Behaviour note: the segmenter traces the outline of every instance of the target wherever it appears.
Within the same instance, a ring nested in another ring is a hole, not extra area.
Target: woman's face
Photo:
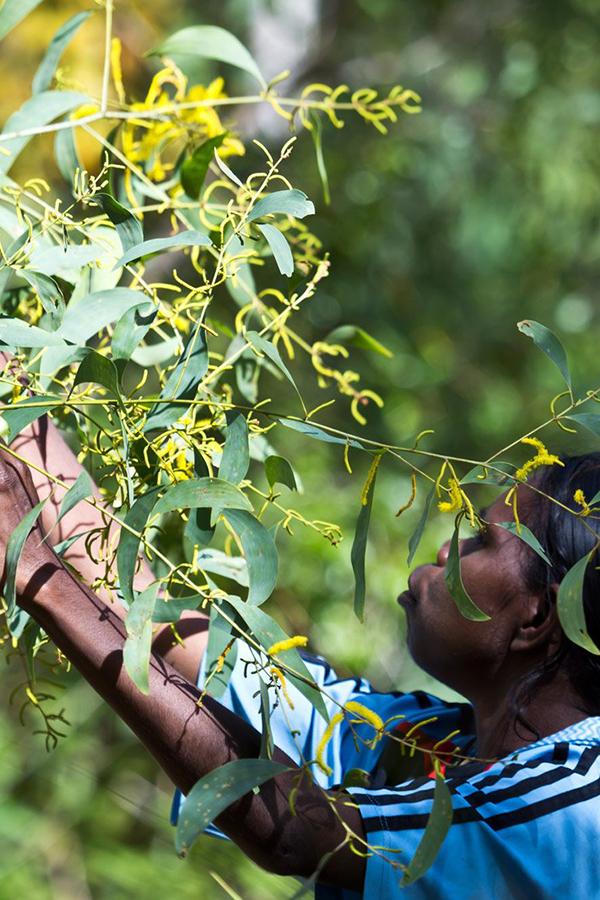
[[[523,571],[527,553],[531,552],[520,539],[501,527],[489,524],[483,532],[460,541],[461,573],[466,591],[477,605],[491,617],[489,621],[475,622],[465,619],[458,610],[446,586],[445,569],[450,542],[443,543],[438,552],[435,563],[418,566],[409,576],[408,591],[397,598],[407,614],[407,643],[412,656],[424,670],[470,699],[497,691],[506,678],[517,674],[520,667],[531,664],[523,654],[515,653],[516,639],[529,618],[534,615],[531,593],[526,586]],[[513,521],[512,509],[504,503],[505,495],[501,495],[485,512],[485,520],[490,523]],[[517,497],[520,520],[526,525],[535,499],[534,493],[519,485]]]

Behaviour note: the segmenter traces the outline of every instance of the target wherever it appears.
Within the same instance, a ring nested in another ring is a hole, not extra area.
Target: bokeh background
[[[291,67],[290,94],[309,81],[387,88],[399,82],[423,95],[423,114],[402,117],[385,139],[362,121],[349,118],[344,130],[324,129],[324,146],[333,202],[324,203],[309,135],[301,137],[289,167],[290,179],[316,202],[317,214],[311,225],[331,253],[332,273],[306,311],[302,330],[321,339],[339,324],[360,324],[392,350],[392,359],[357,351],[354,361],[365,381],[385,398],[385,408],[370,411],[367,434],[399,444],[424,428],[434,429],[428,448],[474,459],[486,457],[546,417],[548,402],[562,388],[551,365],[515,327],[521,318],[535,318],[559,333],[568,347],[577,384],[584,388],[599,384],[597,303],[599,253],[600,3],[596,0],[499,0],[491,5],[469,0],[232,0],[121,2],[116,7],[115,30],[124,44],[124,76],[130,95],[142,97],[157,63],[141,57],[160,37],[188,24],[221,24],[247,42],[267,77]],[[184,863],[176,858],[168,819],[170,785],[131,735],[73,672],[56,689],[71,725],[67,737],[50,756],[9,697],[21,674],[4,657],[0,710],[0,900],[20,894],[37,900],[232,897],[266,900],[292,897],[298,883],[265,875],[228,844],[202,838]],[[346,538],[336,549],[312,532],[298,527],[293,540],[280,536],[282,580],[269,608],[292,633],[309,633],[313,649],[328,656],[342,673],[368,674],[380,688],[431,687],[431,682],[411,664],[403,644],[403,620],[394,599],[406,582],[406,545],[419,513],[418,505],[398,520],[393,516],[410,491],[406,472],[386,458],[378,481],[369,546],[367,615],[364,627],[353,620],[350,546],[365,469],[357,458],[353,477],[345,473],[339,450],[289,434],[277,447],[294,461],[306,489],[297,506],[308,516],[339,521]],[[47,0],[2,43],[0,59],[0,123],[28,96],[33,74],[51,35],[68,16],[87,7],[87,3]],[[83,28],[62,62],[63,81],[99,93],[103,22],[100,9]],[[287,138],[286,124],[261,108],[243,109],[235,119],[242,134],[276,148]],[[56,183],[50,141],[38,139],[14,175],[40,174]],[[428,560],[449,530],[449,519],[434,515],[416,561]],[[582,450],[593,440],[557,432],[547,436],[552,449]],[[350,429],[354,426],[342,404],[323,415],[328,423]],[[249,90],[241,74],[224,68],[230,93]],[[207,64],[189,72],[201,82],[215,75],[219,67]],[[251,153],[236,168],[250,172],[258,157]],[[295,371],[305,385],[311,380],[298,361]],[[326,399],[308,387],[310,400]]]

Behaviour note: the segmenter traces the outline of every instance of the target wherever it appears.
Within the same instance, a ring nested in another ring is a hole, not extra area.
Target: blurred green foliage
[[[153,70],[127,67],[167,31],[198,22],[225,25],[249,43],[269,78],[286,65],[285,47],[294,48],[298,80],[387,87],[400,82],[422,94],[424,113],[402,119],[385,140],[361,121],[348,121],[343,131],[324,125],[324,151],[332,195],[331,206],[324,204],[310,137],[302,137],[291,161],[291,178],[317,202],[316,232],[331,253],[332,273],[307,311],[306,332],[323,339],[336,326],[353,322],[365,328],[394,352],[391,360],[365,351],[358,360],[364,380],[385,398],[384,410],[369,409],[368,435],[407,444],[422,428],[434,428],[426,447],[476,459],[488,455],[546,417],[548,400],[562,388],[552,367],[515,328],[517,320],[531,316],[563,334],[579,386],[592,386],[597,375],[597,284],[600,180],[597,148],[600,8],[596,0],[479,4],[472,0],[313,0],[298,7],[287,0],[205,0],[201,11],[189,0],[117,3],[116,30],[123,40],[125,81],[141,93]],[[202,838],[186,862],[176,859],[167,818],[170,787],[130,734],[72,673],[59,700],[73,726],[51,758],[7,701],[20,675],[9,666],[3,680],[0,737],[2,752],[0,899],[20,892],[32,898],[227,897],[212,871],[244,899],[291,897],[297,885],[263,874],[226,843]],[[307,515],[340,521],[347,538],[335,549],[311,530],[298,531],[292,546],[281,534],[282,582],[269,606],[292,633],[310,633],[313,649],[327,655],[341,671],[369,674],[381,688],[431,686],[406,656],[401,615],[393,599],[405,585],[407,541],[419,509],[394,517],[411,490],[406,474],[385,458],[378,478],[370,535],[366,625],[362,628],[351,616],[353,581],[348,555],[365,471],[359,459],[351,477],[341,465],[341,450],[290,435],[278,450],[293,459],[306,489],[300,507]],[[24,99],[50,33],[83,3],[48,0],[3,43],[1,120]],[[97,91],[101,17],[99,13],[63,60],[64,78],[85,78]],[[268,113],[243,111],[241,130],[277,147],[285,138],[285,124]],[[439,516],[430,524],[416,561],[428,559],[449,530],[449,520]],[[558,433],[548,439],[552,449],[584,449],[584,441]],[[37,139],[41,175],[51,175],[50,141]],[[348,427],[346,414],[333,408],[320,414],[330,424]],[[216,69],[194,72],[202,80]]]

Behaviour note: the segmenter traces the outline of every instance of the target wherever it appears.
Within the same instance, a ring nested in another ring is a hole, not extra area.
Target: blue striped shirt
[[[490,765],[472,763],[446,768],[446,778],[453,800],[453,823],[432,868],[416,883],[401,889],[402,867],[410,861],[423,834],[433,802],[434,782],[422,767],[429,754],[405,752],[399,744],[385,739],[372,749],[365,744],[374,734],[370,725],[340,723],[327,746],[324,756],[333,773],[328,777],[315,765],[314,780],[327,789],[342,783],[349,769],[360,768],[369,772],[369,786],[347,788],[360,808],[366,838],[373,849],[367,860],[365,883],[361,893],[317,885],[317,900],[350,900],[403,897],[413,900],[484,900],[526,900],[564,897],[575,900],[600,896],[600,770],[600,717],[592,717],[531,744]],[[416,732],[420,744],[429,748],[459,728],[461,734],[452,738],[453,745],[467,755],[474,742],[472,710],[468,704],[450,704],[423,692],[405,693],[379,693],[364,679],[338,679],[332,668],[321,658],[304,657],[313,677],[325,691],[327,707],[332,714],[352,699],[375,711],[384,721],[398,715],[400,733],[426,721]],[[293,686],[288,687],[294,710],[283,701],[271,711],[271,727],[275,744],[299,764],[314,759],[326,722]],[[247,648],[239,642],[238,660],[221,702],[260,732],[261,725],[258,677],[247,663]],[[177,819],[182,797],[177,791],[173,806],[173,821]],[[205,674],[200,670],[199,686]]]

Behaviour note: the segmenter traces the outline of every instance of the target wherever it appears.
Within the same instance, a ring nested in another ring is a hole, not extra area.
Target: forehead
[[[513,504],[513,499],[506,503],[508,491],[506,491],[501,494],[487,507],[483,511],[483,517],[486,522],[491,523],[514,521]],[[526,524],[533,511],[536,499],[534,491],[526,484],[518,484],[516,492],[516,500],[517,510],[520,521]]]

